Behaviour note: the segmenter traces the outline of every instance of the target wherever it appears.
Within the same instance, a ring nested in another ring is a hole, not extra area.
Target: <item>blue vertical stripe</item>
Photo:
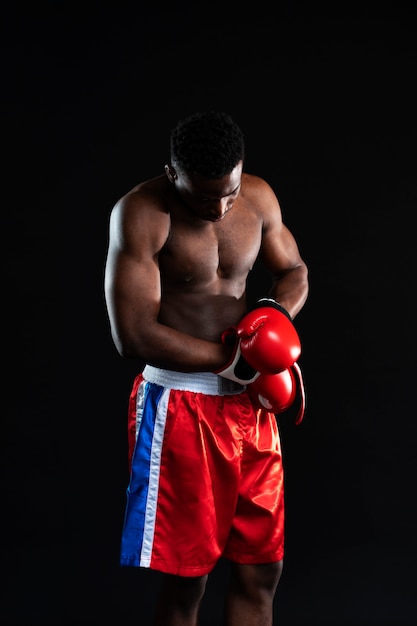
[[[121,551],[120,564],[128,566],[140,566],[140,557],[144,535],[145,517],[148,494],[152,451],[158,403],[164,390],[161,386],[151,383],[141,383],[146,385],[144,396],[143,414],[140,420],[140,425],[132,461],[131,477],[127,492],[127,502],[121,544]],[[138,393],[142,392],[139,388]]]

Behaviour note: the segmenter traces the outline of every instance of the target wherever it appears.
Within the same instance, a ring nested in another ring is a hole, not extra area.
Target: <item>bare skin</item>
[[[185,372],[218,371],[229,362],[232,348],[221,343],[221,335],[225,329],[238,323],[247,310],[246,280],[258,256],[272,278],[269,296],[279,302],[294,318],[305,303],[308,293],[308,272],[293,236],[283,222],[279,203],[271,187],[262,179],[244,172],[241,161],[229,175],[213,180],[175,170],[170,164],[165,167],[165,174],[138,185],[117,202],[111,214],[108,255],[105,271],[105,293],[113,340],[120,354],[162,368]],[[227,591],[224,619],[227,626],[272,626],[273,600],[282,570],[282,562],[265,565],[232,565],[230,586]],[[166,576],[154,626],[197,626],[198,613],[208,577],[190,578]]]
[[[292,235],[283,223],[279,203],[271,188],[260,178],[242,173],[242,163],[221,180],[206,180],[197,176],[190,178],[180,174],[172,182],[164,175],[137,186],[116,204],[111,214],[109,247],[105,275],[105,289],[113,339],[121,355],[128,358],[137,358],[154,366],[181,371],[216,371],[228,362],[231,348],[222,345],[220,339],[222,332],[239,321],[246,311],[246,281],[258,255],[273,278],[270,294],[295,318],[307,298],[307,269]]]
[[[224,611],[224,624],[228,626],[272,626],[273,601],[282,571],[282,561],[276,563],[261,565],[244,565],[231,563],[232,568],[229,586],[227,590]],[[208,576],[193,578],[183,578],[175,576],[167,576],[162,587],[161,596],[153,626],[198,626],[198,612],[203,598]]]

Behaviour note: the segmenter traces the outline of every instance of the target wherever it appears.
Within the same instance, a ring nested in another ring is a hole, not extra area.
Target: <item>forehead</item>
[[[207,197],[220,198],[232,194],[240,184],[242,172],[242,163],[239,163],[232,171],[231,173],[217,179],[209,179],[199,174],[179,174],[183,184],[191,194]]]

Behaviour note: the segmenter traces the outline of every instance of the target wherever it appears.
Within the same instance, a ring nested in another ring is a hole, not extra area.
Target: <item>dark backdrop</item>
[[[399,3],[379,4],[379,12],[366,8],[336,15],[294,3],[263,10],[257,3],[247,14],[240,5],[143,7],[136,3],[91,3],[79,8],[70,2],[4,8],[2,21],[3,147],[3,343],[6,349],[5,408],[2,423],[2,592],[0,620],[4,626],[55,626],[148,624],[159,583],[158,574],[117,567],[126,483],[126,401],[139,364],[122,361],[112,344],[104,305],[102,284],[109,212],[115,201],[138,181],[161,173],[168,156],[168,132],[178,118],[200,109],[217,108],[230,112],[246,133],[247,170],[267,178],[280,198],[284,219],[293,232],[310,269],[311,296],[296,322],[303,342],[302,364],[306,381],[308,405],[304,421],[298,428],[290,419],[280,421],[286,467],[287,523],[286,562],[276,601],[276,622],[282,626],[403,626],[416,623],[415,456],[415,283],[416,135],[415,114],[416,24],[412,9],[400,11]],[[227,577],[227,563],[221,562],[210,577],[201,625],[220,625],[223,586]],[[257,267],[249,281],[250,296],[264,295],[269,284]]]

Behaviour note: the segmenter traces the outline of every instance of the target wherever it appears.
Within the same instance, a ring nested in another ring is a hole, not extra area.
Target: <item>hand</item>
[[[303,420],[306,404],[305,395],[305,388],[301,369],[298,363],[294,363],[291,367],[277,374],[272,375],[266,374],[262,374],[252,383],[247,385],[247,392],[253,403],[258,408],[265,409],[275,414],[283,413],[294,405],[296,412],[295,422],[298,424]]]
[[[273,300],[265,298],[259,301],[256,308],[245,315],[236,327],[236,334],[240,341],[240,350],[243,357],[254,370],[263,373],[276,374],[292,366],[299,357],[301,352],[301,346],[298,334],[287,311]]]
[[[228,364],[223,369],[215,371],[218,375],[243,385],[245,385],[255,381],[259,377],[260,373],[251,366],[247,362],[242,355],[240,345],[240,341],[237,336],[235,327],[231,327],[222,333],[222,343],[225,345],[229,345],[233,346],[233,351],[232,356]]]
[[[214,373],[244,385],[254,382],[261,373],[275,374],[288,368],[297,360],[301,351],[300,341],[290,316],[284,308],[272,299],[265,298],[258,301],[255,309],[244,316],[237,326],[228,328],[222,335],[222,342],[226,345],[233,345],[234,349],[229,364]]]

